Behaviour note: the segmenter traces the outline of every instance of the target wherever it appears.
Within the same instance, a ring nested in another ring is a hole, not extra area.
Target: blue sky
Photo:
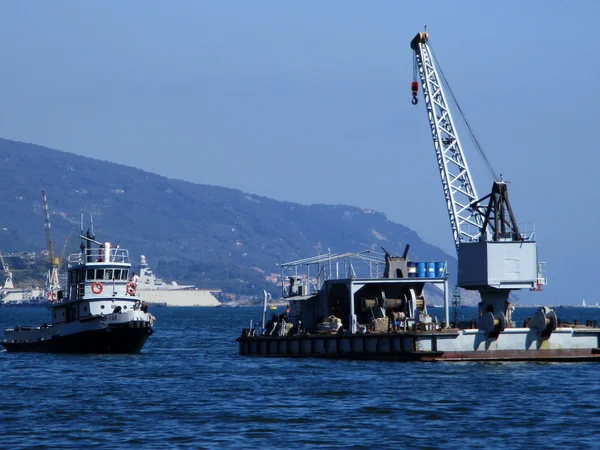
[[[549,284],[545,292],[523,294],[527,303],[600,303],[596,285],[596,260],[600,254],[596,231],[599,215],[595,173],[599,163],[596,140],[600,35],[600,1],[417,2],[383,1],[229,1],[59,1],[0,2],[0,137],[30,142],[194,182],[231,187],[277,199],[305,203],[340,203],[381,210],[391,219],[412,227],[426,240],[453,254],[452,239],[423,103],[411,106],[412,54],[408,42],[427,24],[435,53],[494,168],[511,182],[510,195],[519,222],[535,221],[541,259],[548,262]],[[463,143],[479,195],[489,192],[492,180],[463,133]]]

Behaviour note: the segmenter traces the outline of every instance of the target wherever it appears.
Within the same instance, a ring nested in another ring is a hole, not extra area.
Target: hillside
[[[278,201],[223,187],[196,184],[167,178],[130,167],[84,157],[35,145],[0,139],[0,177],[3,195],[0,200],[0,248],[5,252],[39,251],[45,248],[41,190],[46,190],[50,207],[53,237],[58,253],[69,233],[68,251],[77,251],[80,214],[93,215],[96,236],[101,240],[107,240],[129,249],[134,261],[143,253],[158,275],[166,279],[242,294],[254,294],[263,287],[278,293],[277,287],[265,281],[265,275],[280,272],[277,264],[315,255],[318,243],[326,251],[336,252],[386,248],[391,253],[400,254],[407,242],[411,245],[411,258],[417,260],[449,260],[450,271],[456,274],[456,261],[437,248],[422,241],[415,232],[400,224],[389,221],[383,213],[342,205],[304,205]]]

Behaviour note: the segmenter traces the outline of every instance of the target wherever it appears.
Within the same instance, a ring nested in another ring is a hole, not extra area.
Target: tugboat
[[[10,352],[79,353],[139,353],[153,330],[154,317],[147,311],[147,305],[141,303],[137,293],[137,284],[129,279],[131,267],[128,250],[112,246],[110,242],[101,243],[95,240],[88,230],[85,235],[81,234],[82,241],[80,251],[68,256],[68,281],[66,289],[58,291],[52,297],[53,302],[49,308],[52,314],[51,323],[38,326],[19,326],[5,330],[2,345]]]

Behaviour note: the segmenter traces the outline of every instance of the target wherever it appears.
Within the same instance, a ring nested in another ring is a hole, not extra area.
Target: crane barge
[[[412,261],[408,257],[408,245],[402,256],[357,253],[329,254],[282,264],[282,271],[289,268],[294,273],[281,288],[289,305],[285,312],[266,321],[266,294],[262,320],[244,330],[238,339],[240,355],[249,356],[277,356],[388,360],[462,361],[466,360],[551,361],[577,361],[600,360],[600,329],[595,321],[588,321],[585,325],[563,323],[552,308],[541,307],[519,327],[512,319],[511,291],[523,289],[539,290],[546,282],[538,255],[534,232],[527,232],[519,226],[509,200],[507,183],[491,167],[458,104],[454,101],[476,147],[483,156],[494,179],[490,193],[482,197],[478,196],[449,106],[445,88],[454,96],[431,50],[428,32],[417,33],[410,44],[414,57],[414,77],[411,87],[413,104],[417,106],[420,81],[458,261],[457,286],[478,293],[481,298],[477,319],[466,322],[449,321],[448,275],[445,262]],[[427,286],[439,289],[444,299],[444,320],[439,322],[428,313]],[[354,266],[361,261],[369,266],[369,276],[359,276]],[[424,265],[433,271],[417,270]],[[306,275],[299,275],[301,268],[306,268]],[[345,269],[339,274],[340,261]],[[315,268],[311,278],[310,267]]]

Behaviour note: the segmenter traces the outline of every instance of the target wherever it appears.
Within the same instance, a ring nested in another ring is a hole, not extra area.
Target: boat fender
[[[137,287],[136,283],[132,282],[129,282],[127,285],[127,292],[130,296],[134,296],[136,292],[137,288]]]
[[[97,281],[92,284],[91,289],[94,294],[100,294],[103,290],[103,284],[100,282]]]

